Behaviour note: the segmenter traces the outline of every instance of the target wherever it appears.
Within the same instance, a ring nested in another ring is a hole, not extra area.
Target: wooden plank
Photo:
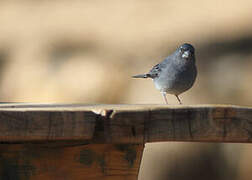
[[[177,106],[155,105],[81,105],[77,104],[73,105],[65,104],[27,104],[19,103],[17,104],[4,104],[0,105],[0,142],[64,141],[69,140],[71,141],[76,140],[88,143],[109,143],[113,144],[118,143],[133,144],[131,143],[142,144],[149,142],[172,141],[191,141],[214,142],[240,142],[251,143],[252,131],[252,108],[248,107],[225,105],[209,105],[187,106],[181,105]]]
[[[32,104],[16,103],[10,104],[6,103],[0,105],[0,155],[0,179],[67,179],[115,180],[119,179],[132,180],[136,180],[138,173],[144,145],[147,142],[172,141],[191,141],[214,142],[240,142],[251,143],[252,131],[252,108],[226,105],[175,106],[159,105],[83,105],[75,104],[71,105],[67,104]]]
[[[136,180],[138,173],[143,149],[143,145],[127,144],[98,144],[80,145],[76,146],[62,143],[49,143],[45,144],[18,144],[0,145],[0,179],[28,179],[32,180],[57,179],[72,180],[70,179],[80,180],[84,179],[91,180],[117,180],[121,179],[128,180]]]
[[[51,112],[43,111],[28,111],[24,112],[20,111],[0,111],[0,141],[5,142],[31,141],[52,140],[88,140],[92,138],[94,130],[96,118],[96,114],[87,111],[81,112],[75,112],[68,111],[70,112],[49,111]]]

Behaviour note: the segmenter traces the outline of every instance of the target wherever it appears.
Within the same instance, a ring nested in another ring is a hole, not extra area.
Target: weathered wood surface
[[[11,104],[0,104],[0,154],[0,179],[42,179],[62,179],[69,180],[73,179],[104,180],[136,180],[138,175],[144,144],[148,142],[167,141],[191,141],[214,142],[243,142],[248,143],[252,142],[252,108],[235,106],[221,105],[180,106],[154,105],[81,105],[47,104],[25,104],[21,103]]]
[[[191,141],[214,142],[243,142],[248,143],[252,142],[252,108],[236,106],[226,105],[173,106],[159,105],[88,105],[30,104],[15,103],[17,104],[0,104],[0,142],[5,142],[12,143],[19,142],[60,141],[74,140],[89,143],[99,143],[103,144],[110,143],[143,144],[147,142],[168,141]]]
[[[0,144],[0,180],[44,180],[48,179],[61,180],[84,180],[82,179],[91,180],[136,180],[138,173],[143,149],[143,145],[123,144],[118,145],[112,144],[96,144],[80,145],[76,146],[63,143],[62,144],[54,143],[45,144],[41,143],[42,144]]]

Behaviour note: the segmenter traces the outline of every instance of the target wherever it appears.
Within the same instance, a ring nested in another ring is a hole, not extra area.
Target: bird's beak
[[[190,52],[189,51],[185,51],[182,55],[182,58],[188,58],[190,56]]]

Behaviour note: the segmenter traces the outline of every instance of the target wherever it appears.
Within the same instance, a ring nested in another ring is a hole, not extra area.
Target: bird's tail
[[[138,74],[140,75],[131,76],[134,78],[148,78],[149,76],[149,74]]]

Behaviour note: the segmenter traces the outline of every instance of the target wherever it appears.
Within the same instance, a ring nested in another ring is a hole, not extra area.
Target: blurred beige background
[[[160,94],[154,87],[151,80],[139,80],[131,79],[131,75],[147,72],[151,67],[159,62],[184,42],[192,43],[195,47],[199,73],[196,83],[192,89],[181,96],[183,104],[204,104],[213,103],[247,105],[252,105],[252,1],[248,0],[239,1],[231,0],[194,1],[178,0],[174,1],[159,0],[153,1],[149,0],[129,1],[108,0],[104,1],[90,0],[83,1],[79,0],[68,1],[64,0],[45,0],[41,1],[23,0],[1,0],[0,6],[0,99],[4,102],[45,102],[84,103],[108,103],[153,104],[164,103]],[[146,144],[139,180],[194,179],[251,179],[252,173],[251,164],[252,145],[238,144],[162,143]],[[168,95],[168,99],[171,104],[177,104],[176,98]]]

